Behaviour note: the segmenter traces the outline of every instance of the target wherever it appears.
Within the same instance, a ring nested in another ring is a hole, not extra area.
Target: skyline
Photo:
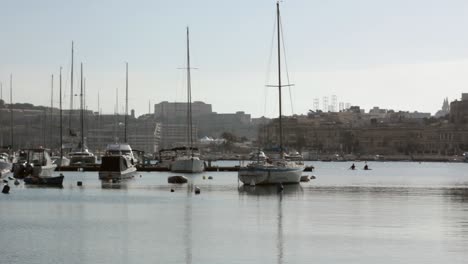
[[[153,105],[161,101],[185,101],[185,72],[177,69],[185,66],[185,26],[190,26],[192,62],[199,69],[192,72],[192,100],[212,103],[214,112],[223,113],[244,111],[255,116],[277,117],[276,92],[264,87],[275,81],[276,72],[270,71],[267,81],[268,63],[275,16],[275,1],[265,0],[253,3],[243,0],[231,5],[217,1],[173,1],[169,3],[161,1],[138,1],[130,3],[123,1],[82,1],[78,3],[49,0],[38,2],[24,0],[5,3],[5,15],[0,18],[2,36],[7,40],[0,43],[0,80],[3,84],[3,97],[9,99],[9,74],[13,73],[13,101],[50,106],[50,74],[55,75],[54,94],[58,94],[58,67],[63,66],[63,96],[65,109],[69,104],[71,42],[75,41],[75,69],[84,61],[87,88],[87,105],[92,109],[97,109],[97,95],[99,91],[102,113],[113,113],[117,87],[119,91],[119,101],[124,103],[125,75],[125,62],[129,62],[129,109],[135,109],[137,116],[148,112],[148,101]],[[295,85],[292,89],[295,114],[304,114],[313,107],[313,99],[335,94],[343,101],[358,105],[367,110],[375,106],[394,110],[428,112],[432,114],[439,110],[445,97],[452,101],[460,98],[468,84],[468,37],[464,35],[463,27],[468,21],[468,4],[463,1],[416,0],[409,3],[401,0],[375,3],[369,0],[359,0],[352,3],[337,0],[328,2],[287,0],[281,3],[282,19],[290,79]],[[288,90],[283,93],[285,97],[284,114],[291,115]],[[58,108],[58,97],[53,102]]]

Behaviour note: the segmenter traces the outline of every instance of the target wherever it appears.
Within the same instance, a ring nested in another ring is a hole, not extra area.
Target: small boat
[[[136,170],[136,165],[137,161],[134,156],[131,148],[129,144],[125,143],[118,143],[114,144],[109,144],[106,149],[105,155],[101,158],[101,165],[99,171],[99,180],[117,180],[128,179],[133,177]]]
[[[53,173],[57,165],[52,163],[48,150],[41,148],[36,149],[25,149],[21,150],[18,157],[18,161],[13,165],[13,176],[16,178],[23,178],[26,184],[34,184],[57,185],[61,185],[63,181],[64,177],[63,175],[57,176],[53,176]]]
[[[29,176],[25,178],[24,179],[25,184],[45,185],[52,186],[62,186],[64,177],[63,174],[58,175],[60,176],[46,177],[41,177]]]

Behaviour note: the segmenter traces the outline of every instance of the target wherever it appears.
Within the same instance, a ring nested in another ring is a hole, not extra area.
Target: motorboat
[[[68,155],[70,160],[69,165],[77,165],[96,164],[97,159],[95,155],[88,150],[87,148],[82,148],[84,149],[79,149],[69,152]]]
[[[133,177],[136,170],[136,165],[137,161],[133,154],[132,150],[129,144],[125,143],[118,143],[114,144],[109,144],[106,148],[105,155],[101,159],[101,165],[99,169],[99,180],[117,180],[128,179]]]
[[[57,185],[61,185],[63,181],[64,177],[63,175],[53,176],[53,173],[57,165],[53,164],[48,150],[41,148],[35,149],[24,149],[19,152],[18,158],[17,162],[13,166],[13,177],[23,179],[26,184],[34,184]]]
[[[61,159],[60,156],[52,156],[51,158],[54,165],[55,163],[58,167],[69,166],[70,164],[70,159],[64,156]]]
[[[10,172],[12,168],[12,165],[9,154],[7,153],[0,153],[0,178]]]

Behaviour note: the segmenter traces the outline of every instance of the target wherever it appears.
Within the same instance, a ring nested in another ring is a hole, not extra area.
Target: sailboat
[[[127,142],[127,127],[128,105],[128,63],[126,63],[126,97],[124,139],[124,143],[119,143],[111,144],[107,145],[105,155],[102,157],[101,164],[99,171],[99,180],[120,180],[125,179],[132,178],[137,169],[136,168],[137,159],[135,158],[131,147]]]
[[[187,26],[187,92],[187,136],[188,146],[183,148],[177,148],[177,155],[171,165],[171,172],[195,173],[204,171],[204,161],[199,158],[197,154],[198,149],[193,147],[193,136],[192,117],[191,92],[190,57],[189,34],[189,29]]]
[[[68,154],[70,161],[70,165],[74,165],[95,164],[96,162],[96,158],[94,154],[89,151],[84,141],[84,110],[83,87],[83,66],[81,63],[81,77],[80,84],[81,88],[80,97],[80,110],[81,132],[81,139],[76,148],[71,150]],[[73,42],[72,44],[72,55],[71,88],[71,92],[73,97]],[[75,136],[77,135],[72,135],[71,124],[71,113],[72,109],[70,109],[69,122],[69,129],[70,135]],[[71,108],[73,108],[73,103],[72,105],[73,100],[71,100]]]
[[[280,148],[279,146],[280,153],[279,158],[275,160],[258,160],[249,164],[245,167],[241,167],[239,170],[238,175],[239,180],[245,184],[253,185],[276,184],[280,184],[299,183],[304,168],[302,165],[292,161],[287,160],[286,157],[283,146],[282,123],[282,107],[281,88],[288,85],[282,85],[281,80],[281,38],[280,17],[279,2],[277,2],[277,24],[278,72],[278,84],[277,86],[279,90],[279,126]]]
[[[52,159],[53,164],[56,164],[58,168],[60,168],[64,166],[69,166],[70,162],[68,158],[64,156],[63,151],[63,120],[62,115],[63,111],[62,106],[62,67],[60,67],[59,82],[59,106],[60,110],[59,114],[60,122],[60,151],[59,156],[55,156],[51,157]]]

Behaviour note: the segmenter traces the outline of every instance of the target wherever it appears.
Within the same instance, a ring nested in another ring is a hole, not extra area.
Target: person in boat
[[[355,164],[353,163],[350,168],[350,169],[355,170]]]

